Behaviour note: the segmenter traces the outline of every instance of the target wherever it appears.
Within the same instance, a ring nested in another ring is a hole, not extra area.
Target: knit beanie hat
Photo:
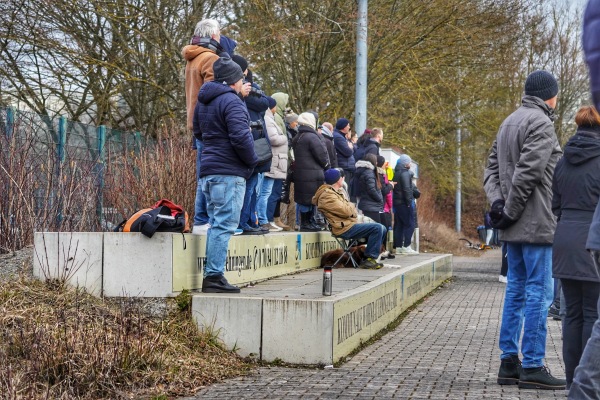
[[[309,112],[304,112],[299,115],[298,120],[299,125],[303,125],[308,126],[315,130],[316,127],[316,122],[315,118],[313,114]]]
[[[324,172],[325,182],[326,183],[330,185],[335,184],[340,179],[341,175],[339,170],[334,168],[330,169],[329,169]]]
[[[343,129],[350,124],[349,120],[345,118],[339,118],[336,123],[335,128],[337,130],[341,130]]]
[[[404,166],[412,162],[411,157],[406,154],[402,154],[399,158],[397,164]]]
[[[245,58],[240,55],[236,54],[235,54],[231,56],[231,58],[235,63],[239,65],[243,73],[248,67],[248,62]]]
[[[298,115],[294,113],[290,113],[285,116],[285,122],[288,124],[290,124],[296,121],[298,121],[299,116]]]
[[[225,84],[230,85],[234,84],[240,80],[244,77],[243,73],[239,65],[232,60],[231,58],[227,57],[220,57],[213,63],[214,81]]]
[[[277,106],[277,104],[276,100],[269,96],[267,96],[268,103],[269,105],[269,109],[272,109]]]
[[[525,94],[528,95],[538,97],[545,101],[555,97],[558,93],[558,83],[555,77],[549,72],[541,70],[538,70],[531,73],[527,78],[525,84]]]

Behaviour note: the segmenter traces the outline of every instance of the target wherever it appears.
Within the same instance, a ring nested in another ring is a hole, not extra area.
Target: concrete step
[[[399,255],[393,260],[384,260],[384,268],[377,270],[342,268],[333,270],[333,296],[322,296],[322,269],[311,270],[292,275],[279,277],[242,289],[241,294],[195,294],[192,300],[192,313],[200,328],[217,333],[228,348],[235,349],[241,356],[253,356],[261,360],[272,362],[276,360],[296,364],[332,364],[350,353],[393,321],[406,309],[432,291],[452,275],[452,256],[448,254]]]

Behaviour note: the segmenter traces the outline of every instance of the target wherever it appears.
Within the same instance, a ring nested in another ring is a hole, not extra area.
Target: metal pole
[[[461,220],[462,198],[462,178],[461,169],[462,163],[461,146],[462,136],[461,123],[460,110],[457,118],[456,143],[457,147],[456,154],[456,199],[455,204],[456,222],[456,226],[455,228],[457,232],[461,232]]]
[[[355,110],[355,131],[358,135],[362,135],[367,125],[367,62],[368,58],[367,37],[367,30],[368,0],[358,0],[357,40],[356,61],[356,87]]]

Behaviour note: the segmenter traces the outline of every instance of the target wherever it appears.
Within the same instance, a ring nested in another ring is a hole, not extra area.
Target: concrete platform
[[[332,364],[350,353],[393,321],[406,309],[432,291],[444,281],[452,276],[452,256],[445,254],[422,254],[409,256],[398,256],[393,260],[386,260],[385,267],[379,270],[368,270],[348,268],[335,269],[333,273],[333,296],[322,296],[322,270],[318,269],[272,279],[243,289],[240,294],[198,294],[193,296],[192,305],[193,316],[201,328],[217,332],[226,345],[244,356],[252,355],[263,361],[281,361],[297,364]]]

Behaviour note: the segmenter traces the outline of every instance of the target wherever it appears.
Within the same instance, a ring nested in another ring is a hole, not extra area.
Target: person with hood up
[[[569,395],[569,399],[588,400],[600,398],[600,349],[600,317],[594,325],[592,333],[587,343],[579,365],[576,369],[575,374]],[[591,91],[596,110],[600,110],[600,0],[590,0],[584,13],[582,38],[584,51],[589,70]],[[587,242],[586,248],[591,251],[596,268],[600,269],[600,206],[597,206],[594,215]]]
[[[323,140],[316,131],[316,121],[314,115],[309,112],[305,112],[299,115],[298,122],[298,133],[294,138],[292,142],[295,158],[295,163],[293,175],[294,187],[294,199],[297,209],[300,214],[300,231],[320,231],[322,228],[315,224],[313,217],[314,211],[312,204],[312,199],[316,191],[324,183],[324,170],[329,169],[330,164],[328,154]]]
[[[220,57],[213,64],[214,76],[215,80],[204,84],[199,92],[193,122],[193,135],[204,142],[203,157],[200,173],[202,190],[207,202],[207,209],[211,226],[208,230],[206,244],[206,262],[203,273],[202,291],[206,293],[239,293],[240,289],[229,284],[224,275],[228,244],[238,225],[245,192],[246,181],[258,162],[249,125],[250,121],[247,109],[239,95],[242,90],[244,76],[240,67],[228,57]]]
[[[600,296],[600,276],[585,246],[594,211],[600,198],[600,120],[600,115],[593,106],[584,106],[577,113],[575,119],[578,126],[576,134],[570,138],[564,149],[564,155],[555,168],[552,185],[553,196],[552,209],[558,220],[553,243],[552,262],[553,277],[561,281],[566,307],[566,313],[563,323],[563,356],[568,391],[572,383],[575,369],[579,363],[584,348],[592,332],[592,328],[598,317],[597,303]]]
[[[414,190],[412,180],[413,174],[410,170],[411,158],[406,154],[402,154],[399,158],[394,173],[394,180],[395,184],[393,192],[394,224],[394,245],[397,249],[397,253],[406,254],[417,254],[417,252],[411,248],[411,242],[415,227],[414,222],[414,212],[413,208],[414,200]]]

